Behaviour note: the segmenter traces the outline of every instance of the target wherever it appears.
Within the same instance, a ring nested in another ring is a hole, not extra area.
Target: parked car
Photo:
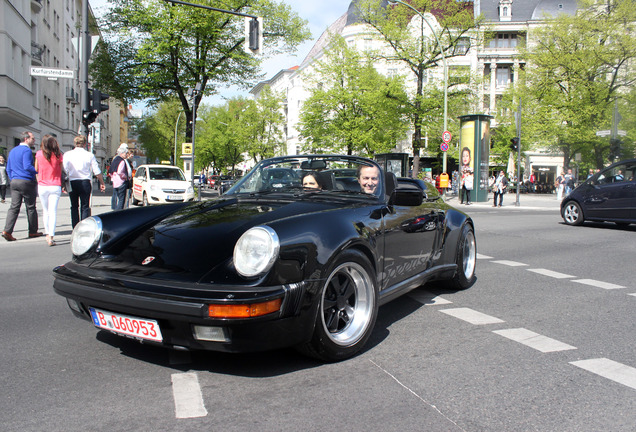
[[[226,192],[235,184],[237,180],[235,177],[229,176],[221,176],[219,180],[219,194],[222,195]]]
[[[622,225],[628,225],[636,222],[636,182],[634,178],[636,171],[636,158],[615,163],[597,173],[577,187],[562,200],[561,207],[561,214],[565,223],[569,225],[579,225],[586,221],[605,221],[612,222]]]
[[[302,352],[325,361],[339,361],[359,353],[371,335],[380,306],[432,280],[444,280],[451,289],[466,289],[475,282],[476,244],[473,221],[466,214],[448,205],[426,185],[383,172],[373,160],[350,156],[309,155],[279,157],[262,161],[224,195],[208,201],[109,212],[85,219],[76,226],[71,237],[72,261],[54,269],[54,290],[65,297],[74,315],[92,322],[97,328],[149,343],[182,349],[246,352],[295,346]],[[300,179],[306,173],[320,176],[322,188],[303,188]],[[350,184],[358,166],[365,167],[356,191],[344,186]],[[290,177],[298,179],[284,183],[271,182]],[[345,177],[338,168],[352,168]]]
[[[190,181],[187,180],[182,170],[176,166],[160,165],[141,165],[137,169],[133,178],[132,198],[131,199],[132,204],[137,205],[141,203],[145,206],[152,204],[158,204],[194,201],[194,191]]]

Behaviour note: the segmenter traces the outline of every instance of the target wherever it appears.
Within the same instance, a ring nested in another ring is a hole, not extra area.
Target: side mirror
[[[393,193],[390,200],[390,204],[398,206],[418,206],[422,204],[424,199],[424,192],[420,188],[416,187],[405,187],[399,186]]]

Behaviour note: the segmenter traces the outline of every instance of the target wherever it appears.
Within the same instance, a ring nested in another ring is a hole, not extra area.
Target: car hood
[[[100,256],[87,264],[94,270],[103,270],[138,277],[189,282],[205,281],[205,275],[211,272],[226,275],[226,283],[237,282],[232,263],[233,250],[237,240],[245,231],[254,226],[275,224],[280,222],[293,223],[293,219],[303,217],[308,214],[339,209],[355,204],[346,205],[314,201],[240,201],[231,198],[199,203],[171,206],[174,210],[165,214],[138,218],[138,222],[134,223],[133,212],[126,218],[126,212],[114,212],[101,216],[105,234],[99,248]],[[129,224],[124,232],[120,229],[123,223]]]

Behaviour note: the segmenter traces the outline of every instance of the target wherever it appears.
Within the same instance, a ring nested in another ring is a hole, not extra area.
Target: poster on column
[[[461,125],[460,140],[460,153],[459,157],[460,165],[460,175],[464,176],[467,171],[470,170],[474,172],[474,149],[475,121],[466,121]]]

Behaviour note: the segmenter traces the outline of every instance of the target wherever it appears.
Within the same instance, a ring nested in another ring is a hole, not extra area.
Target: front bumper
[[[142,289],[134,289],[134,285],[120,279],[94,278],[90,280],[65,266],[54,268],[54,290],[60,295],[77,303],[77,310],[70,308],[77,317],[93,322],[88,308],[96,308],[119,314],[158,321],[163,337],[162,343],[142,340],[144,342],[182,349],[205,350],[228,352],[248,352],[269,350],[297,345],[310,339],[315,321],[317,302],[311,300],[310,292],[317,292],[311,286],[316,283],[305,282],[262,288],[253,288],[253,292],[248,292],[241,286],[239,296],[236,287],[196,286],[167,288],[163,286],[153,291],[151,284]],[[230,303],[242,304],[269,300],[282,298],[280,311],[259,317],[235,319],[213,319],[207,316],[209,304]],[[221,327],[228,341],[216,342],[196,339],[194,335],[194,326]]]

